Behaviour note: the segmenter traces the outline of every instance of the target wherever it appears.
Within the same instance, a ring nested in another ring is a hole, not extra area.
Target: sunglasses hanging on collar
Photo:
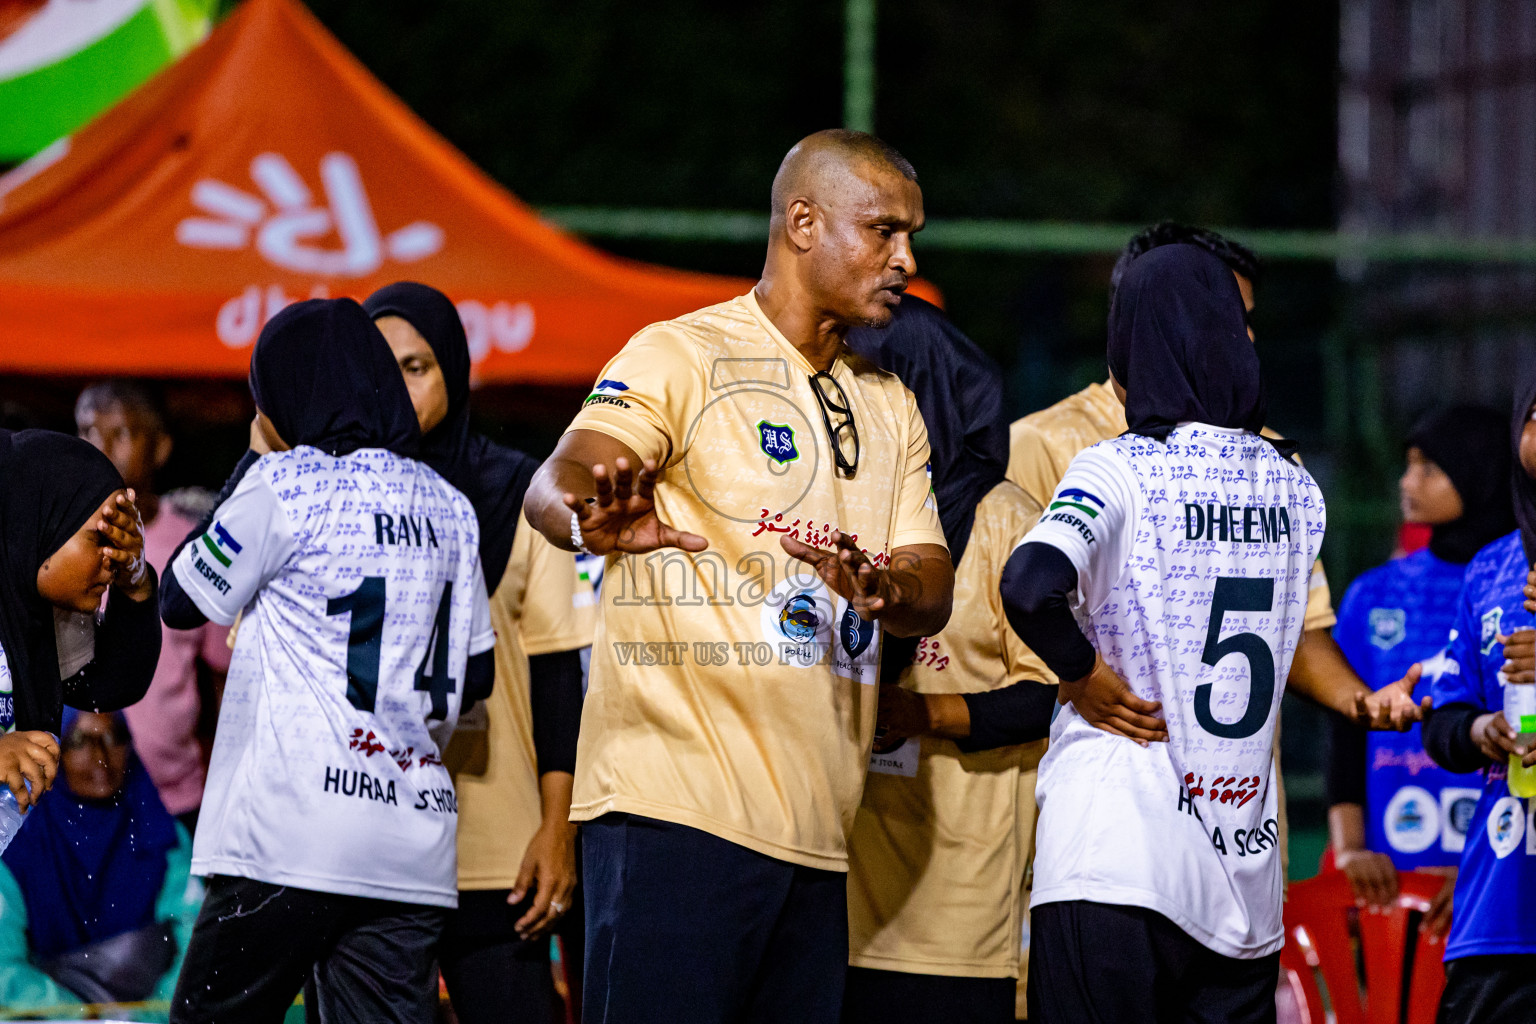
[[[860,453],[860,441],[850,401],[844,390],[832,374],[820,370],[808,378],[816,397],[837,470],[846,478],[854,478],[857,469]]]

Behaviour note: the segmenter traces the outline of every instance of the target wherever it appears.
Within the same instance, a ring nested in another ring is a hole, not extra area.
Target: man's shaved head
[[[833,128],[810,135],[795,145],[783,159],[773,182],[768,255],[759,292],[767,295],[777,288],[782,296],[789,281],[805,316],[821,324],[885,326],[916,268],[911,241],[924,224],[922,196],[913,166],[890,145],[867,133]]]
[[[815,199],[840,190],[848,181],[850,170],[856,177],[875,169],[895,172],[910,182],[917,182],[917,174],[911,163],[894,148],[874,135],[847,129],[827,129],[806,137],[789,150],[776,173],[771,190],[772,216],[783,217],[789,203],[799,196]]]

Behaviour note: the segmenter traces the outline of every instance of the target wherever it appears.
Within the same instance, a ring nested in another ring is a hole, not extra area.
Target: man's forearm
[[[549,825],[560,823],[569,824],[574,778],[572,773],[561,771],[552,771],[542,774],[539,778],[542,824]]]
[[[557,454],[549,458],[536,472],[525,495],[524,512],[528,522],[556,547],[569,551],[576,550],[571,534],[570,521],[570,509],[564,504],[564,493],[574,493],[581,497],[590,497],[595,491],[594,479],[590,468],[574,458],[561,456]]]
[[[1306,630],[1294,656],[1287,684],[1289,689],[1324,707],[1337,712],[1352,721],[1356,719],[1356,697],[1370,694],[1370,690],[1353,669],[1329,631],[1325,629]]]
[[[952,605],[954,574],[947,557],[936,554],[927,556],[898,553],[886,571],[891,596],[886,610],[881,615],[882,629],[893,636],[931,636],[942,630],[949,620]]]

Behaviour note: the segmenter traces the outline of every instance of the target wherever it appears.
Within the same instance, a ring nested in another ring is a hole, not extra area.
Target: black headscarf
[[[1448,475],[1461,500],[1464,512],[1457,520],[1433,527],[1429,548],[1438,558],[1457,564],[1466,564],[1483,547],[1510,532],[1515,525],[1511,509],[1509,453],[1505,440],[1505,417],[1483,406],[1463,405],[1433,412],[1421,418],[1407,438],[1407,446],[1418,448]]]
[[[999,367],[934,305],[908,294],[896,309],[892,322],[884,329],[854,328],[845,341],[851,350],[898,377],[914,393],[927,429],[931,453],[932,483],[943,529],[953,562],[958,566],[972,530],[976,506],[1006,475],[1009,446],[1008,422],[1003,409],[1003,387]]]
[[[494,593],[509,559],[525,493],[539,462],[526,454],[498,444],[471,430],[469,405],[471,360],[465,331],[454,303],[439,290],[414,282],[396,282],[369,295],[363,306],[369,317],[398,316],[412,325],[430,345],[442,370],[450,404],[445,419],[422,439],[419,457],[470,499],[475,508],[481,531],[481,561],[488,589]]]
[[[1511,473],[1514,516],[1520,530],[1528,564],[1536,565],[1536,481],[1529,476],[1521,464],[1519,451],[1524,428],[1531,419],[1531,411],[1536,402],[1536,376],[1524,383],[1517,393],[1512,419],[1511,454]]]
[[[1108,358],[1110,371],[1127,392],[1126,415],[1130,432],[1162,440],[1181,422],[1196,422],[1259,433],[1265,423],[1266,401],[1258,355],[1247,333],[1242,298],[1232,271],[1217,257],[1193,245],[1177,244],[1153,249],[1132,262],[1121,282],[1110,323]],[[1287,456],[1295,449],[1287,443],[1272,443]]]
[[[26,430],[17,432],[0,431],[0,637],[13,681],[16,729],[56,731],[63,703],[53,608],[37,591],[36,575],[43,562],[79,531],[112,493],[124,487],[123,480],[109,459],[86,440],[52,431]]]
[[[419,428],[407,389],[385,339],[356,301],[344,299],[311,299],[285,307],[263,327],[251,359],[250,385],[256,405],[271,421],[281,439],[291,446],[308,445],[338,457],[363,448],[382,448],[407,457],[417,457],[420,440]]]

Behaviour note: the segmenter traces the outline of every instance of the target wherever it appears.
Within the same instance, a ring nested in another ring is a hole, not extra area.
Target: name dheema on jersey
[[[1162,441],[1130,434],[1097,444],[1075,457],[1041,523],[1024,540],[1052,545],[1079,571],[1072,612],[1104,660],[1142,699],[1161,701],[1170,741],[1143,748],[1091,726],[1069,703],[1056,718],[1037,786],[1040,813],[1032,904],[1082,899],[1138,906],[1161,913],[1210,949],[1233,958],[1263,956],[1282,945],[1277,789],[1270,780],[1275,719],[1291,659],[1301,635],[1311,571],[1324,530],[1323,500],[1311,477],[1255,434],[1185,423]]]

